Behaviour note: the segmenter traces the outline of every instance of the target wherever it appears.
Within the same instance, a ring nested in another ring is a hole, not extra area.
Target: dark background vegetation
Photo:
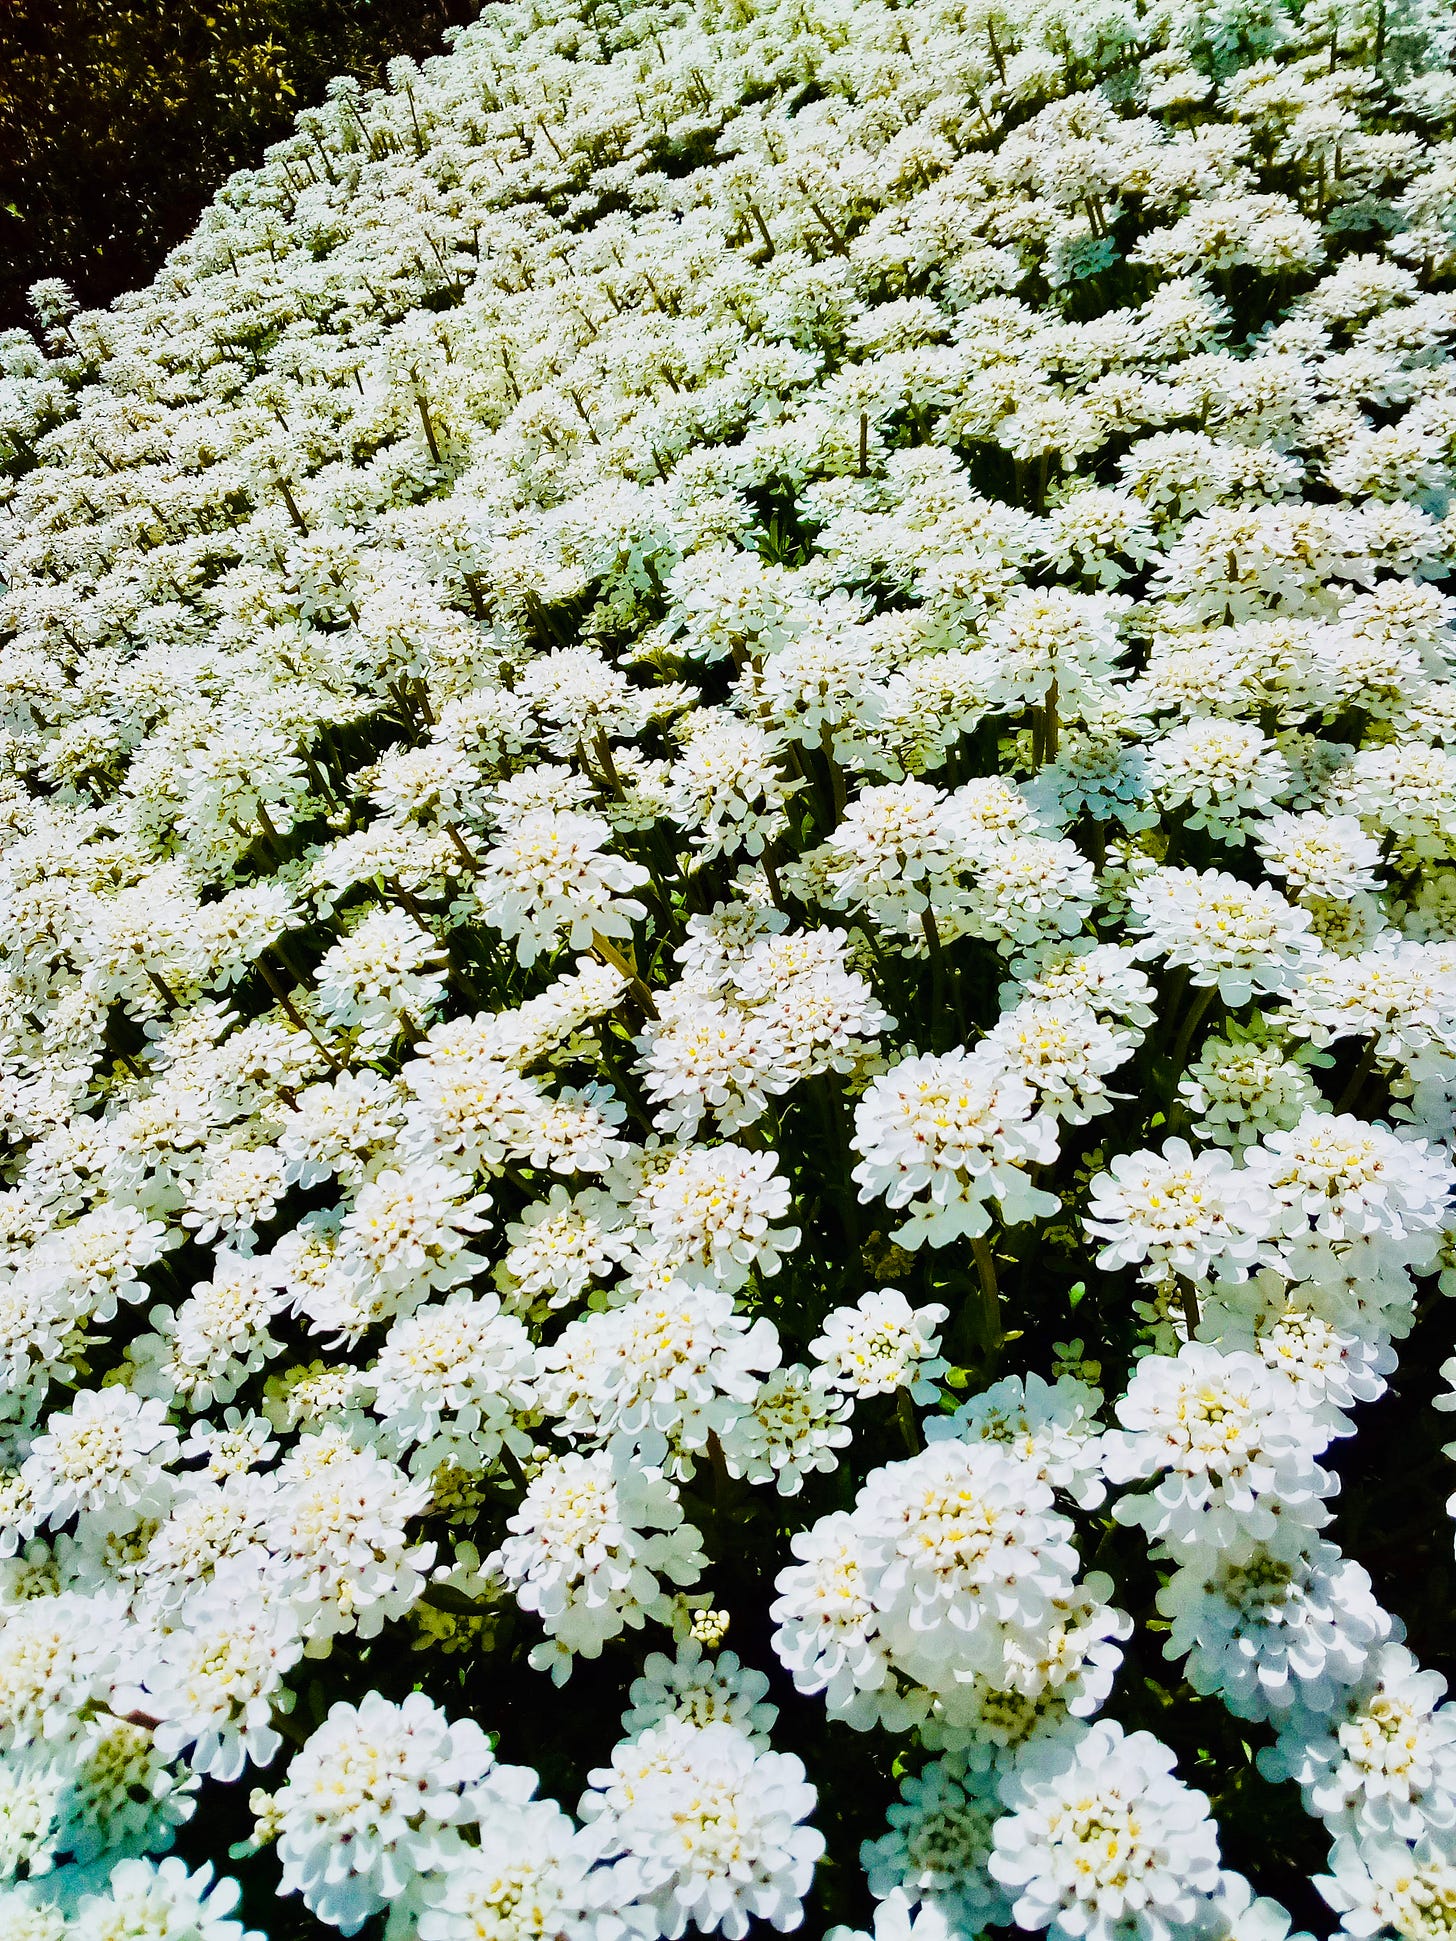
[[[329,78],[346,71],[373,85],[396,54],[424,57],[441,50],[442,30],[475,17],[480,0],[0,0],[0,329],[29,321],[26,290],[38,278],[57,276],[71,284],[84,307],[102,307],[123,290],[145,284],[231,172],[259,162],[266,146],[286,134],[297,111],[321,100]]]

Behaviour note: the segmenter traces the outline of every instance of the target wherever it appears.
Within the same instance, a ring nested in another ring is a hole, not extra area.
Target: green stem
[[[651,993],[628,959],[608,940],[594,932],[593,947],[596,955],[625,978],[632,993],[642,1011],[649,1017],[656,1018],[657,1009]]]
[[[1054,676],[1048,689],[1043,712],[1043,731],[1042,742],[1044,762],[1056,761],[1059,745],[1058,687]]]
[[[1190,1282],[1180,1280],[1178,1284],[1179,1298],[1190,1341],[1195,1338],[1201,1317],[1196,1291]]]
[[[987,1362],[994,1362],[999,1356],[1004,1343],[1002,1328],[999,1287],[992,1251],[984,1235],[971,1239],[971,1247],[977,1270],[980,1284],[982,1331]]]
[[[337,1073],[345,1068],[329,1047],[301,1014],[261,954],[254,960],[259,971],[273,996],[295,1027],[310,1037],[325,1057],[333,1071]]]
[[[940,1022],[945,1013],[945,966],[942,946],[937,924],[932,911],[927,904],[921,919],[930,960],[931,978],[931,1024],[932,1042],[938,1042]]]
[[[448,819],[443,826],[454,848],[468,872],[475,875],[481,867],[479,860],[465,843],[456,824]]]
[[[1174,1085],[1183,1070],[1193,1037],[1217,994],[1217,986],[1211,985],[1199,988],[1187,1010],[1174,1045],[1170,1063]]]
[[[1369,1040],[1366,1045],[1348,1083],[1342,1092],[1334,1108],[1337,1113],[1346,1113],[1353,1110],[1374,1065],[1376,1052],[1375,1041]]]

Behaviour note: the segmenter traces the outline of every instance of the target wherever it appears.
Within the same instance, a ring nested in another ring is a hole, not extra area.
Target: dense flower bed
[[[0,919],[0,1932],[7,1941],[239,1941],[243,1933],[610,1941],[787,1930],[934,1941],[1012,1927],[1068,1941],[1279,1941],[1291,1922],[1429,1941],[1456,1928],[1456,1710],[1443,1700],[1453,1576],[1441,1439],[1456,1287],[1456,596],[1454,20],[1439,4],[803,1],[616,5],[504,4],[383,96],[340,87],[255,174],[237,178],[152,288],[99,315],[42,286],[47,342],[5,337]]]

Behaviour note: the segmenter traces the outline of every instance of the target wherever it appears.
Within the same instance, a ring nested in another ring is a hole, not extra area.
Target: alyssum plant
[[[624,1941],[791,1930],[934,1941],[1016,1929],[1070,1941],[1280,1941],[1292,1920],[1430,1941],[1456,1930],[1456,1710],[1443,1701],[1453,1570],[1440,1430],[1456,1288],[1456,513],[1455,15],[1441,1],[825,0],[512,0],[379,95],[345,87],[226,192],[153,286],[100,315],[37,285],[38,334],[3,338],[0,653],[0,1931],[7,1941],[221,1941],[340,1932],[408,1941]]]

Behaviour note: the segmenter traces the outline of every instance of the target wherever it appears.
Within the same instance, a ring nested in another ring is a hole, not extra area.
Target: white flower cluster
[[[1456,1931],[1456,1718],[1438,1368],[1456,1381],[1456,658],[1456,22],[1442,0],[500,0],[422,69],[400,60],[377,92],[342,81],[212,207],[150,288],[86,314],[52,281],[0,347],[0,1932],[19,1941],[259,1941],[264,1929],[396,1941],[647,1941],[784,1932],[952,1941],[1013,1929],[1062,1941],[1276,1941],[1323,1906],[1351,1941]]]

